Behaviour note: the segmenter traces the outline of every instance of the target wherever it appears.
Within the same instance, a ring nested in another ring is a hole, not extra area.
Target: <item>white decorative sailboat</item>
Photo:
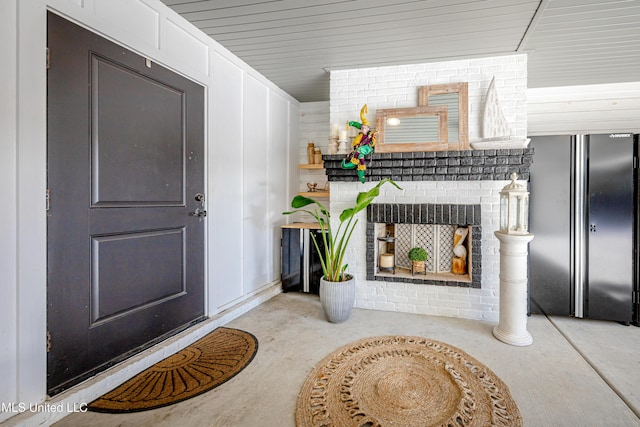
[[[487,91],[483,114],[482,130],[483,138],[469,142],[471,146],[475,150],[486,149],[525,148],[531,140],[528,138],[514,136],[511,127],[507,121],[500,106],[495,85],[495,76],[491,82]]]

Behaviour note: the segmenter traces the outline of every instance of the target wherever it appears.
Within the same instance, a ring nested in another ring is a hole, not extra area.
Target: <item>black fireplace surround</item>
[[[366,240],[366,274],[367,280],[373,280],[389,282],[401,282],[417,284],[475,288],[481,288],[481,260],[482,256],[481,247],[482,232],[481,223],[481,205],[441,204],[407,204],[386,203],[382,204],[372,204],[367,207]],[[387,275],[378,277],[375,273],[375,248],[376,242],[375,223],[392,224],[444,224],[466,226],[471,226],[471,255],[468,261],[471,278],[471,282],[467,281],[445,280],[399,277]]]

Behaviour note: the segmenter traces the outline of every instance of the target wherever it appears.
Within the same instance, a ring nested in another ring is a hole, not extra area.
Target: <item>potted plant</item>
[[[330,214],[326,207],[318,201],[308,197],[298,195],[293,198],[291,205],[295,210],[282,213],[286,215],[298,212],[305,212],[313,216],[320,225],[323,247],[321,251],[315,235],[311,234],[315,246],[318,252],[323,273],[320,285],[320,298],[323,309],[328,320],[333,323],[339,323],[345,321],[350,315],[355,299],[355,281],[352,275],[345,273],[349,264],[344,264],[344,258],[348,245],[358,221],[355,215],[363,210],[379,195],[380,189],[385,183],[389,183],[400,189],[396,183],[389,179],[383,179],[379,183],[369,190],[358,194],[354,206],[346,209],[340,214],[338,228],[332,227]],[[305,209],[308,205],[317,205],[313,210]]]
[[[426,274],[425,262],[428,258],[428,253],[424,248],[420,247],[413,247],[408,253],[408,257],[412,262],[412,275],[416,273],[421,273]]]

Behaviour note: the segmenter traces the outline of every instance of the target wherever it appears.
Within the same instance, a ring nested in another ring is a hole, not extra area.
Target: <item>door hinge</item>
[[[632,300],[633,298],[633,304],[640,304],[640,293],[639,291],[635,291],[631,294],[633,295]]]
[[[46,69],[49,69],[50,67],[50,48],[47,47],[46,50]]]
[[[49,331],[47,331],[46,340],[46,351],[48,354],[51,350],[51,335]]]
[[[46,212],[49,212],[50,208],[51,196],[51,191],[50,189],[46,189],[45,200],[45,208]]]

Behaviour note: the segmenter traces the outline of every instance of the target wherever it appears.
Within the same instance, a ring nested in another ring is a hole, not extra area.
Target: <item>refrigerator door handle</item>
[[[302,279],[303,283],[302,290],[307,293],[310,292],[310,254],[311,248],[310,229],[303,229],[301,235],[301,244],[303,248],[303,275]]]
[[[572,137],[572,146],[574,147],[573,166],[574,170],[572,186],[573,198],[573,211],[572,243],[573,253],[572,278],[574,294],[573,302],[574,306],[573,312],[575,317],[580,318],[584,318],[584,300],[585,296],[587,247],[586,224],[587,212],[585,196],[587,176],[585,167],[589,141],[589,135],[576,135]]]

